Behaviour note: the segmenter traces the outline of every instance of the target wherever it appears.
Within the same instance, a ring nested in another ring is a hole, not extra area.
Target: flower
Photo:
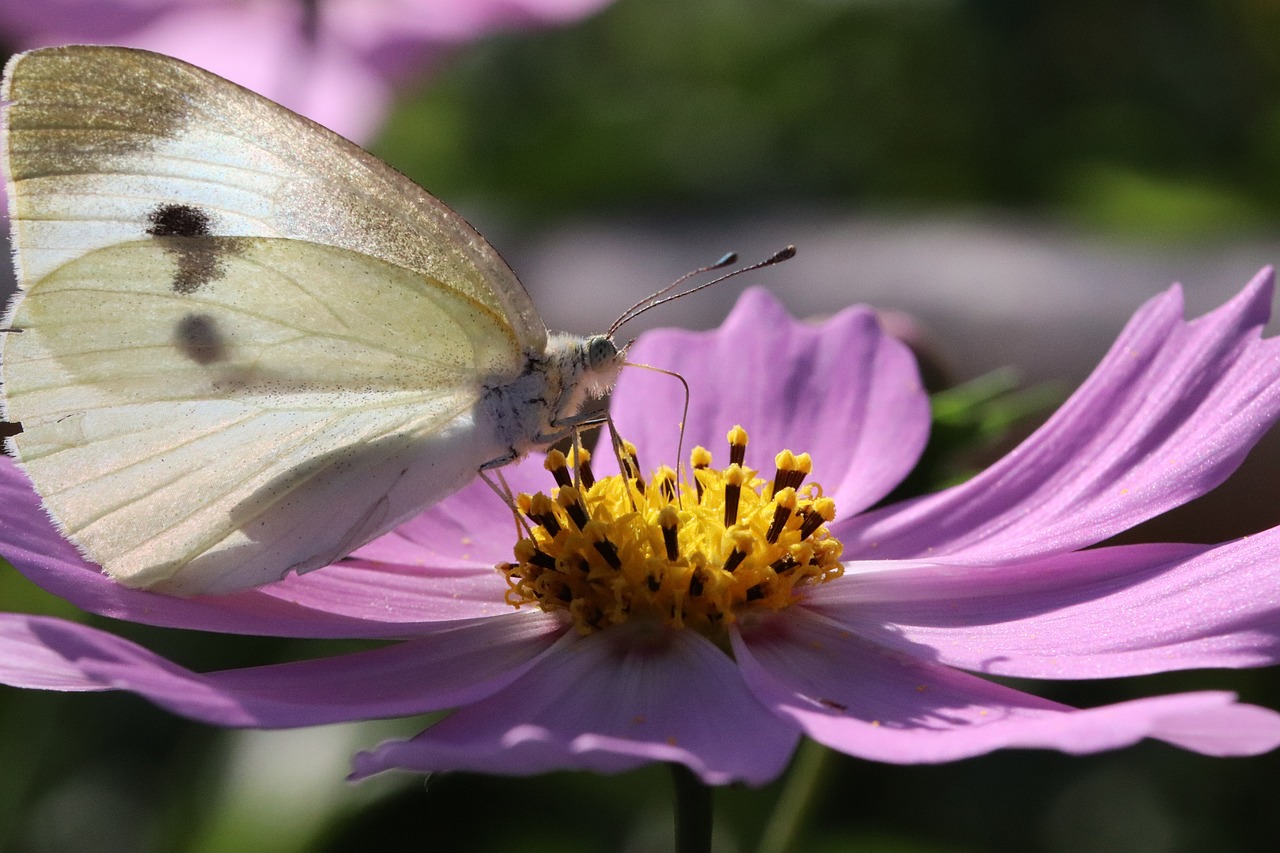
[[[20,49],[68,43],[106,43],[151,49],[183,59],[248,87],[356,141],[367,141],[378,127],[391,99],[391,85],[419,73],[454,47],[497,30],[567,23],[599,10],[608,0],[292,0],[43,0],[0,0],[0,27]]]
[[[538,526],[512,563],[512,516],[483,484],[473,485],[336,565],[242,594],[181,600],[119,586],[85,563],[48,523],[21,475],[7,461],[0,469],[0,552],[37,584],[93,612],[152,624],[239,633],[396,640],[371,651],[254,668],[195,674],[103,630],[46,617],[0,613],[0,681],[20,687],[72,690],[129,689],[181,715],[221,725],[279,727],[456,709],[413,739],[389,742],[356,757],[356,777],[394,768],[529,774],[567,767],[614,773],[651,761],[680,761],[710,784],[768,781],[781,772],[802,733],[851,756],[901,763],[949,761],[1005,747],[1040,747],[1085,754],[1151,738],[1211,755],[1255,754],[1280,745],[1280,714],[1213,691],[1157,696],[1082,711],[988,680],[984,675],[1050,679],[1104,678],[1203,667],[1251,667],[1275,663],[1280,649],[1280,528],[1217,546],[1170,544],[1087,547],[1217,486],[1280,414],[1280,341],[1260,339],[1274,284],[1268,269],[1218,311],[1186,323],[1176,286],[1140,308],[1095,372],[1046,424],[1006,457],[962,485],[913,500],[869,510],[911,469],[928,438],[929,408],[908,350],[883,332],[869,308],[850,308],[818,326],[796,322],[765,291],[749,291],[716,332],[657,331],[637,340],[631,358],[680,371],[692,388],[683,441],[713,448],[739,423],[757,447],[804,449],[810,457],[781,454],[778,487],[730,466],[704,469],[702,499],[687,482],[682,500],[719,507],[704,518],[655,509],[648,524],[628,528],[627,501],[658,506],[676,489],[668,473],[649,477],[644,496],[609,479],[612,454],[598,452],[589,490],[560,489],[559,508],[522,498]],[[642,460],[676,460],[684,393],[670,378],[628,369],[614,392],[612,415]],[[565,567],[586,566],[612,594],[559,588],[534,570],[554,550]],[[509,483],[525,493],[546,490],[552,479],[539,456],[504,469]],[[708,555],[757,558],[745,591]],[[716,520],[734,488],[742,490],[733,529]],[[630,585],[622,577],[648,559],[658,559]],[[682,561],[664,563],[653,554],[676,547]],[[800,485],[809,468],[826,489]],[[664,539],[672,523],[680,528],[674,547]],[[788,517],[771,533],[780,504]]]

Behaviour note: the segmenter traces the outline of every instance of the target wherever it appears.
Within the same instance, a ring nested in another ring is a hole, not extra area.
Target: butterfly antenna
[[[662,297],[691,278],[712,271],[723,268],[738,261],[738,253],[730,252],[713,264],[696,269],[686,273],[667,286],[645,297],[624,311],[611,327],[608,333],[608,337],[612,338],[613,334],[623,325],[631,319],[648,309],[650,303]]]
[[[621,325],[632,320],[651,309],[675,299],[686,297],[740,274],[764,268],[793,258],[797,251],[795,245],[790,245],[762,261],[737,269],[684,291],[666,295],[676,284],[671,285],[633,307],[623,314],[610,330],[609,335],[613,335]],[[702,271],[708,271],[733,262],[737,256],[727,255],[721,263],[707,268]],[[701,271],[696,271],[685,276],[682,281]]]

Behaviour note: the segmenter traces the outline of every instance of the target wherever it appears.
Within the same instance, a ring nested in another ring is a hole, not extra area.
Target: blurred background
[[[1136,307],[1175,281],[1183,282],[1191,316],[1217,306],[1280,253],[1280,5],[1270,0],[1032,3],[1015,0],[473,0],[0,0],[0,48],[76,42],[125,43],[179,55],[271,96],[356,139],[463,213],[505,254],[553,328],[597,332],[640,296],[732,249],[753,260],[794,242],[798,258],[648,314],[637,325],[716,326],[745,286],[766,285],[796,314],[818,316],[861,301],[886,311],[928,358],[941,388],[1010,364],[1029,385],[1051,380],[1064,393],[1083,378]],[[519,781],[472,776],[382,778],[354,786],[342,782],[352,751],[417,730],[419,720],[282,732],[225,732],[183,722],[131,696],[46,694],[0,689],[0,851],[220,851],[658,850],[670,848],[669,779],[660,768],[605,779],[570,773]],[[901,768],[838,757],[830,763],[800,850],[904,853],[990,851],[1256,851],[1280,837],[1280,756],[1215,761],[1153,743],[1085,759],[1040,752],[1005,752],[942,767]],[[1216,542],[1280,523],[1280,442],[1269,439],[1219,492],[1140,528],[1127,538]],[[1033,691],[1070,704],[1091,705],[1182,689],[1236,689],[1246,700],[1280,709],[1280,676],[1265,671],[1180,674],[1101,684],[1034,684]],[[318,645],[165,631],[97,621],[192,668],[211,669],[317,654]],[[778,786],[718,790],[718,850],[752,850],[776,798]],[[7,569],[0,572],[3,607],[85,618]]]

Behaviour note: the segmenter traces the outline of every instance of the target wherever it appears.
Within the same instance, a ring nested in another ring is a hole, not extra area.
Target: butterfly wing
[[[173,289],[185,260],[152,240],[130,242],[94,251],[47,274],[29,290],[13,316],[3,361],[8,414],[25,426],[15,441],[23,466],[67,535],[122,582],[181,592],[225,591],[274,580],[290,568],[305,570],[326,564],[458,487],[486,460],[502,452],[474,422],[474,410],[484,378],[505,367],[518,348],[506,322],[483,305],[412,272],[355,252],[303,241],[256,238],[196,238],[221,266],[221,276],[192,294]]]
[[[12,59],[5,78],[7,175],[21,298],[10,311],[1,362],[7,417],[24,425],[13,446],[54,518],[88,555],[125,583],[183,593],[226,592],[327,563],[465,483],[482,462],[501,454],[473,413],[482,382],[519,376],[528,353],[545,348],[546,333],[523,289],[496,253],[459,217],[396,172],[328,131],[220,78],[165,56],[118,48],[75,47],[34,51]]]
[[[30,51],[10,59],[0,97],[5,101],[10,208],[20,283],[36,282],[61,264],[99,248],[157,235],[281,237],[318,242],[366,254],[443,282],[507,319],[524,351],[537,354],[545,349],[546,331],[525,289],[494,249],[457,214],[386,164],[328,130],[216,75],[164,55],[119,47],[73,46]]]

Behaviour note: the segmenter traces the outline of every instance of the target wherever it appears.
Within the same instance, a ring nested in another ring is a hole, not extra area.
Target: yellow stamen
[[[771,543],[775,543],[787,522],[797,507],[797,499],[795,489],[789,487],[781,490],[774,498],[775,510],[772,522],[766,534],[766,540]]]
[[[577,488],[570,485],[562,485],[556,494],[556,504],[565,510],[568,516],[579,530],[584,529],[590,517],[582,501],[581,494]]]
[[[735,462],[730,465],[724,472],[724,524],[726,528],[737,523],[739,505],[742,488],[749,480],[748,472]]]
[[[646,485],[640,470],[637,449],[630,441],[622,441],[620,459],[625,477],[636,481],[636,486],[641,493],[645,492]]]
[[[507,601],[514,606],[535,605],[547,612],[563,612],[584,635],[635,618],[653,619],[674,628],[692,628],[724,643],[725,627],[751,611],[780,610],[796,602],[807,588],[839,576],[841,547],[824,526],[836,517],[834,503],[815,482],[799,487],[813,467],[807,455],[778,454],[779,476],[771,484],[744,466],[747,433],[739,427],[730,433],[730,457],[739,457],[724,469],[711,469],[710,452],[697,447],[690,458],[693,483],[677,488],[678,474],[666,467],[652,474],[653,488],[644,488],[633,448],[624,444],[623,476],[610,476],[588,485],[579,469],[578,486],[563,483],[560,460],[547,463],[558,485],[552,497],[519,495],[516,506],[537,526],[515,549],[515,562],[498,566],[508,581]]]
[[[730,462],[736,464],[741,465],[745,459],[745,452],[748,441],[747,433],[743,427],[737,425],[728,432],[727,438],[730,448]]]
[[[701,479],[698,477],[697,472],[704,469],[709,468],[712,462],[712,454],[706,449],[700,445],[695,446],[691,454],[691,465],[694,472],[692,476],[695,485],[696,495],[699,502],[701,502],[703,494],[703,485]]]
[[[679,545],[678,540],[679,514],[673,505],[668,505],[659,510],[658,523],[662,531],[667,562],[675,562],[679,557]]]
[[[676,499],[676,482],[677,476],[676,472],[669,467],[664,465],[659,468],[653,475],[654,484],[658,486],[661,490],[664,498],[669,502],[674,502]]]
[[[558,484],[562,486],[569,486],[572,482],[567,458],[560,450],[554,450],[549,451],[544,462],[544,466],[553,476]]]
[[[776,472],[772,492],[776,494],[785,488],[799,488],[812,469],[812,461],[810,456],[806,453],[796,456],[788,450],[784,450],[775,457]]]
[[[588,449],[575,444],[568,455],[569,466],[577,469],[580,481],[584,487],[589,489],[595,482],[594,474],[590,465],[591,453]]]

